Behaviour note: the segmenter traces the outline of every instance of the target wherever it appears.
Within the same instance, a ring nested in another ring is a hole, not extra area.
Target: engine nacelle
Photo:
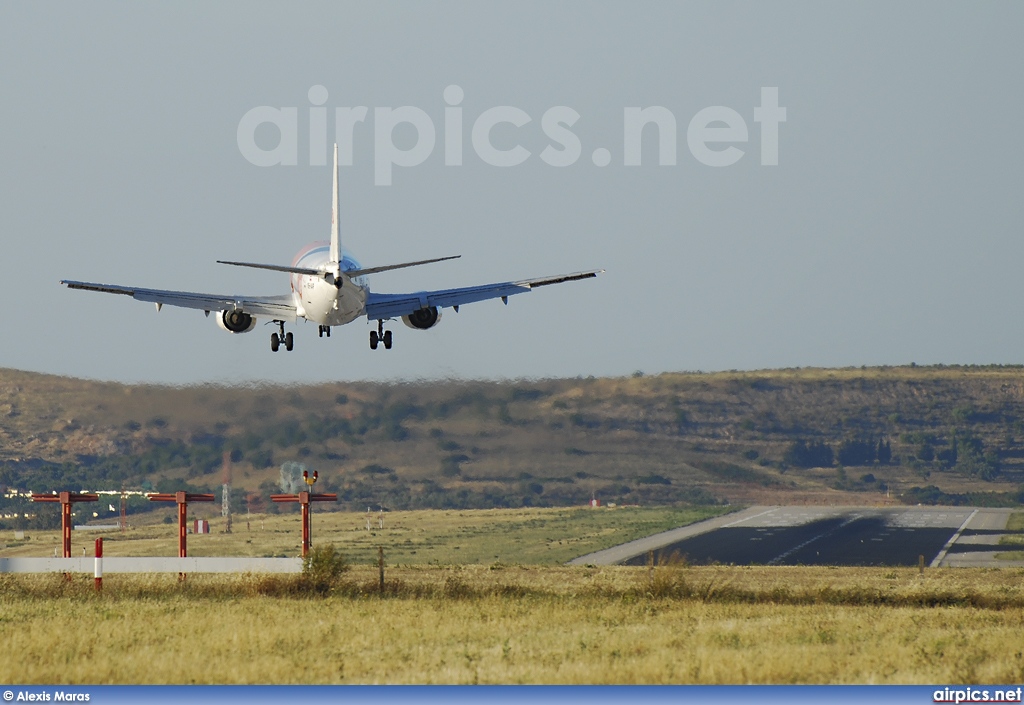
[[[411,328],[422,330],[426,330],[437,324],[441,317],[441,314],[436,307],[426,307],[418,310],[411,314],[403,316],[402,320],[405,325]]]
[[[226,310],[219,313],[216,318],[218,326],[222,329],[231,333],[237,334],[250,332],[256,327],[256,319],[249,314],[239,310]]]

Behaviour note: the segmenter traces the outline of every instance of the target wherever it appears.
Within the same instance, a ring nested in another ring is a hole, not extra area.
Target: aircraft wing
[[[457,307],[465,304],[497,298],[507,299],[508,296],[527,292],[535,288],[548,285],[597,277],[603,270],[592,270],[578,273],[469,287],[404,294],[381,294],[369,293],[366,304],[366,317],[371,320],[395,318],[411,314],[422,308],[434,307],[438,308]]]
[[[294,323],[297,317],[296,309],[291,295],[271,296],[235,296],[161,290],[64,280],[60,282],[71,289],[126,295],[140,301],[155,303],[158,307],[166,305],[209,311],[240,310],[253,316]]]

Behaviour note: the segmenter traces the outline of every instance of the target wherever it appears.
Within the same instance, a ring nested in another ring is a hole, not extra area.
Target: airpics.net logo
[[[395,167],[410,168],[423,164],[437,148],[438,132],[430,115],[418,106],[374,107],[372,113],[374,184],[381,186],[391,186]],[[244,158],[256,166],[293,166],[299,163],[299,107],[258,106],[245,113],[237,125],[237,145]],[[685,135],[687,147],[694,160],[708,167],[728,167],[740,161],[750,140],[748,125],[741,113],[727,106],[709,106],[698,111],[687,124]],[[623,107],[622,120],[622,166],[641,166],[643,134],[656,135],[659,166],[674,166],[677,162],[677,121],[674,114],[663,106]],[[533,116],[516,106],[502,105],[483,110],[468,126],[472,150],[478,160],[490,166],[507,168],[523,164],[534,155],[520,143],[499,149],[492,141],[492,133],[498,125],[510,125],[518,131],[533,122]],[[568,167],[578,162],[583,153],[583,144],[571,128],[581,119],[579,112],[562,104],[547,109],[540,118],[540,129],[549,142],[540,152],[538,158],[551,167]],[[779,164],[779,125],[787,120],[787,108],[779,106],[778,87],[761,87],[760,105],[753,107],[753,120],[758,126],[761,166],[774,166]],[[463,166],[467,118],[461,105],[466,93],[457,85],[450,85],[443,90],[444,110],[442,137],[445,166]],[[321,167],[328,162],[328,90],[317,84],[308,90],[308,164]],[[339,164],[352,166],[356,128],[370,118],[368,106],[334,107],[334,139],[339,149]],[[590,153],[591,162],[598,167],[610,166],[613,152],[600,146]],[[258,143],[257,132],[267,133],[266,125],[277,130],[277,145],[267,149]],[[401,148],[395,141],[396,130],[411,131],[417,136],[411,146]],[[657,129],[644,131],[650,123]]]

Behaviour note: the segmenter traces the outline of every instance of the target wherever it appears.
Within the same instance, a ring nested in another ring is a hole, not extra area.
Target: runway
[[[571,565],[645,565],[652,550],[656,561],[663,561],[676,554],[692,564],[893,566],[917,566],[921,555],[928,566],[1016,566],[1024,563],[998,560],[994,556],[1001,548],[995,545],[1004,532],[1011,510],[952,507],[765,507],[761,506],[660,534],[575,559]]]

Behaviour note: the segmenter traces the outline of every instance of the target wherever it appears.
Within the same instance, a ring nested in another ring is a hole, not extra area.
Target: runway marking
[[[767,565],[774,565],[806,546],[817,540],[832,534],[859,519],[864,517],[857,513],[839,525],[808,540],[770,560]]]
[[[778,508],[776,507],[757,514],[727,523],[723,525],[719,528],[725,528],[730,527],[755,518],[760,517],[773,512],[777,511]]]
[[[961,525],[950,539],[946,543],[932,562],[929,567],[938,567],[946,556],[953,544],[957,541],[973,518],[980,512],[976,508]]]

